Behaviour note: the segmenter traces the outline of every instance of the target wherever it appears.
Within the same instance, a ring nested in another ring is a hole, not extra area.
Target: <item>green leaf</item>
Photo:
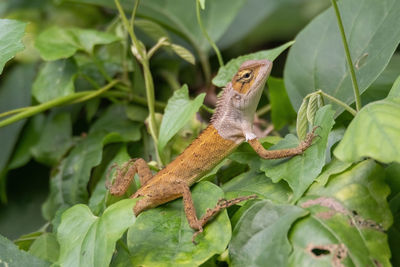
[[[21,40],[25,32],[25,28],[27,23],[19,21],[6,19],[0,19],[0,74],[2,73],[5,63],[9,60],[14,57],[16,53],[23,50],[24,46]]]
[[[351,166],[351,163],[341,161],[333,157],[332,161],[325,165],[323,170],[321,173],[315,180],[318,183],[314,185],[321,186],[319,185],[325,186],[328,181],[330,176],[340,173],[344,171],[349,167]]]
[[[400,114],[400,97],[397,96],[400,86],[400,76],[393,86],[388,98],[380,101],[370,103],[361,109],[348,127],[342,140],[334,151],[335,156],[342,161],[353,162],[359,161],[362,157],[370,157],[385,163],[396,162],[400,163],[400,118],[398,114]]]
[[[31,86],[34,76],[34,65],[23,65],[21,64],[10,70],[7,76],[3,78],[0,87],[0,112],[4,112],[13,109],[28,106],[31,102],[31,95],[30,97]],[[19,136],[19,134],[24,124],[24,121],[20,121],[13,124],[0,128],[0,145],[1,149],[0,158],[0,200],[5,202],[6,198],[4,184],[4,180],[8,169],[9,169],[7,165]]]
[[[94,214],[99,214],[106,206],[106,200],[112,196],[109,194],[108,190],[105,186],[107,179],[111,179],[112,175],[111,169],[114,164],[118,164],[120,167],[124,163],[130,159],[129,153],[128,155],[126,144],[120,146],[120,147],[114,156],[103,169],[101,176],[94,189],[89,200],[89,204],[88,205]],[[111,175],[107,178],[108,173]],[[105,155],[106,153],[108,151],[105,151]],[[103,158],[104,161],[104,155]],[[115,172],[115,167],[114,170]]]
[[[29,253],[39,258],[53,263],[57,261],[59,256],[59,245],[56,238],[55,234],[49,233],[45,233],[36,239],[31,246],[29,250]]]
[[[155,41],[157,41],[161,38],[165,37],[169,40],[169,36],[166,30],[161,26],[157,23],[147,19],[135,19],[135,21],[134,26],[140,29],[141,30]]]
[[[294,251],[291,257],[291,266],[335,266],[334,261],[338,267],[340,263],[346,266],[390,266],[390,253],[385,232],[393,220],[386,199],[390,191],[384,180],[384,170],[372,160],[362,162],[343,173],[332,177],[326,187],[322,186],[314,188],[307,193],[308,196],[300,201],[302,207],[306,208],[311,212],[311,216],[297,223],[292,230],[290,238],[294,246]],[[341,245],[341,257],[333,248]],[[328,252],[316,257],[317,249]],[[322,261],[326,264],[321,265]]]
[[[187,85],[183,85],[181,89],[175,91],[173,95],[168,101],[163,118],[161,123],[159,135],[159,139],[158,148],[161,155],[169,140],[192,118],[202,105],[205,95],[204,93],[197,96],[194,100],[190,100],[189,98]]]
[[[34,256],[29,254],[24,251],[18,249],[11,241],[0,235],[0,262],[3,266],[14,267],[26,266],[39,267],[50,266],[50,263],[37,258]]]
[[[392,87],[388,96],[390,98],[400,97],[400,76],[398,76],[398,77],[395,81]]]
[[[44,124],[45,120],[45,116],[42,114],[38,114],[30,119],[25,127],[23,135],[19,141],[13,153],[12,159],[10,161],[8,167],[10,169],[14,169],[22,166],[29,162],[31,158],[31,148],[39,141]]]
[[[62,157],[73,144],[72,137],[72,127],[71,118],[69,113],[60,113],[52,116],[48,119],[46,124],[42,129],[40,138],[36,145],[31,148],[31,152],[35,159],[39,162],[50,166],[55,165],[60,161]]]
[[[293,41],[284,44],[278,47],[273,49],[265,50],[250,54],[238,57],[229,61],[226,65],[220,68],[217,75],[212,81],[214,85],[221,87],[225,86],[229,82],[230,82],[232,78],[239,68],[242,63],[247,60],[256,60],[267,59],[271,61],[275,60],[280,54],[294,43]]]
[[[72,59],[66,59],[64,60],[60,60],[48,62],[43,66],[35,80],[33,84],[32,95],[41,103],[46,102],[55,98],[68,95],[74,93],[75,89],[74,86],[74,82],[77,72],[77,67],[75,63]]]
[[[53,26],[40,34],[37,38],[35,45],[43,59],[48,61],[71,57],[79,50],[84,51],[89,54],[92,54],[95,46],[98,45],[110,44],[118,40],[119,38],[112,34],[94,30],[74,28],[61,28],[57,26]]]
[[[305,99],[303,99],[302,103],[298,111],[296,121],[296,132],[300,140],[304,140],[307,134],[308,126],[307,114],[308,100],[306,97]]]
[[[72,205],[79,203],[87,203],[89,197],[87,187],[90,177],[92,168],[101,163],[103,146],[110,143],[119,142],[137,141],[141,137],[139,125],[128,120],[125,115],[124,107],[120,105],[113,105],[93,124],[87,136],[73,148],[69,154],[60,164],[53,174],[54,176],[50,181],[50,194],[43,206],[43,214],[46,219],[50,219],[54,217],[59,208]]]
[[[194,65],[195,63],[195,58],[193,54],[188,50],[184,47],[176,44],[171,44],[170,46],[175,53],[183,59],[188,62]]]
[[[149,113],[147,109],[143,107],[135,105],[129,105],[125,106],[126,115],[130,120],[138,122],[142,122],[145,121],[148,116]]]
[[[271,160],[262,160],[261,169],[269,177],[275,182],[276,182],[282,179],[287,181],[294,193],[294,201],[300,198],[321,171],[323,166],[325,165],[325,158],[328,135],[334,123],[333,117],[334,113],[330,105],[328,105],[318,110],[315,120],[315,125],[320,126],[316,133],[321,137],[316,139],[311,147],[310,147],[302,154],[289,159]],[[292,135],[287,135],[284,140],[283,140],[270,149],[277,149],[295,147],[298,145],[298,141],[296,137]]]
[[[266,262],[270,266],[287,266],[287,259],[292,249],[288,240],[287,235],[290,228],[294,221],[301,217],[305,216],[307,212],[299,207],[288,205],[280,205],[274,204],[266,200],[257,202],[247,209],[242,215],[233,232],[232,240],[229,246],[229,253],[231,257],[231,266],[266,266]]]
[[[64,212],[62,218],[60,226],[58,227],[57,236],[60,246],[60,255],[58,263],[63,266],[109,266],[115,247],[116,241],[121,238],[126,229],[135,223],[135,217],[132,209],[137,199],[125,199],[114,204],[107,208],[100,217],[94,216],[87,206],[80,204],[74,206]]]
[[[294,107],[298,109],[303,98],[308,94],[320,89],[332,96],[350,104],[354,102],[354,97],[351,80],[348,69],[344,50],[335,15],[332,7],[317,17],[306,27],[300,33],[296,38],[295,43],[289,53],[284,72],[285,83],[289,97]],[[370,0],[343,0],[338,3],[352,58],[355,65],[355,70],[360,92],[364,92],[377,78],[389,62],[400,41],[400,20],[398,15],[400,11],[400,0],[384,0],[380,1]],[[344,109],[335,105],[335,109],[339,113]]]
[[[285,182],[281,181],[277,183],[273,183],[270,178],[266,177],[264,173],[260,173],[253,171],[249,171],[247,172],[235,177],[223,185],[222,188],[224,190],[226,198],[230,199],[241,196],[246,195],[256,194],[260,197],[271,200],[275,202],[282,203],[287,203],[294,196],[291,190]]]
[[[134,266],[171,266],[171,262],[175,266],[197,266],[204,262],[215,254],[219,254],[224,251],[230,239],[231,233],[231,226],[226,211],[222,211],[216,218],[206,225],[203,233],[197,236],[196,240],[199,244],[195,245],[192,242],[192,236],[194,232],[188,224],[182,204],[182,200],[180,199],[157,208],[151,209],[140,214],[135,223],[128,231],[127,237],[129,250],[131,255],[131,264]],[[223,191],[215,185],[209,182],[201,182],[192,189],[192,195],[198,216],[204,214],[207,208],[213,208],[216,204],[218,200],[224,196]]]
[[[268,88],[269,98],[271,106],[271,119],[275,129],[280,130],[284,126],[294,121],[296,117],[296,113],[293,108],[291,104],[287,95],[286,90],[283,83],[283,79],[271,77],[267,80]]]

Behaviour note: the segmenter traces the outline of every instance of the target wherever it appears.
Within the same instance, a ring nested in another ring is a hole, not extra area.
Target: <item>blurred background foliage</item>
[[[42,217],[41,207],[49,193],[49,174],[62,158],[87,131],[94,117],[105,110],[110,103],[120,101],[117,96],[100,100],[92,100],[86,103],[60,107],[4,128],[0,129],[0,162],[2,190],[2,202],[0,210],[0,233],[11,239],[15,239],[22,235],[39,229],[47,221]],[[25,47],[12,61],[8,62],[0,78],[0,110],[4,111],[41,102],[39,92],[34,99],[30,97],[31,89],[35,90],[35,83],[39,83],[39,87],[55,81],[56,77],[51,81],[38,82],[37,74],[45,71],[43,62],[34,44],[40,34],[51,27],[95,29],[121,35],[121,25],[116,20],[117,12],[113,1],[105,0],[11,0],[0,0],[0,17],[28,22],[23,40]],[[157,109],[161,111],[164,104],[183,83],[189,84],[190,94],[195,95],[213,90],[209,79],[216,74],[219,66],[216,56],[199,28],[195,13],[195,1],[181,0],[159,0],[157,1],[142,1],[137,13],[136,33],[139,39],[148,47],[154,45],[160,35],[167,36],[175,43],[183,46],[193,53],[200,64],[192,65],[184,61],[167,49],[155,54],[151,61],[151,68],[155,84],[156,99],[161,103]],[[278,0],[274,1],[254,0],[241,1],[222,0],[206,2],[206,9],[201,12],[203,23],[208,33],[220,49],[225,61],[242,54],[275,47],[293,39],[306,24],[329,5],[329,1],[311,0]],[[121,48],[116,45],[94,50],[95,55],[102,60],[109,74],[119,73],[124,67],[134,71],[134,94],[145,98],[145,91],[141,77],[135,74],[138,66],[134,59],[121,53]],[[83,72],[94,78],[98,84],[104,84],[104,78],[87,58],[85,54],[76,54],[75,60]],[[193,120],[190,127],[181,131],[180,137],[188,137],[176,139],[172,153],[181,151],[202,126]],[[63,62],[64,65],[48,67],[64,67],[70,69],[76,91],[86,90],[91,85],[80,75],[76,75],[75,63]],[[136,103],[127,109],[126,116],[139,122],[148,115],[145,105]],[[274,76],[282,76],[285,55],[276,61],[273,71]],[[152,151],[152,149],[136,145],[133,153],[146,157],[141,149]],[[105,149],[104,153],[112,155],[119,146],[110,144]],[[133,6],[133,1],[125,0],[122,3],[128,14]],[[211,106],[216,102],[211,93],[206,96],[206,103]],[[118,56],[127,57],[126,66],[121,66]],[[47,91],[42,93],[43,100],[51,97]],[[50,35],[45,38],[54,38],[57,42],[57,36]],[[205,112],[205,123],[208,116]],[[143,127],[140,133],[145,134]]]

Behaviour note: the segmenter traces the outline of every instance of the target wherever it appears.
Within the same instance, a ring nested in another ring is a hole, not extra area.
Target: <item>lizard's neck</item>
[[[253,134],[252,127],[254,117],[254,113],[258,103],[262,91],[255,93],[259,94],[253,98],[251,98],[257,100],[246,109],[241,109],[236,107],[232,104],[232,100],[237,94],[233,89],[229,83],[223,92],[217,103],[216,110],[211,119],[211,123],[215,128],[218,132],[220,136],[227,140],[231,140],[238,144],[239,144],[246,140],[249,134]]]

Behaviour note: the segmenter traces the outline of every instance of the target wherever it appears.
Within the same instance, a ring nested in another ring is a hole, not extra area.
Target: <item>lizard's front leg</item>
[[[316,126],[297,147],[293,148],[276,150],[266,150],[256,138],[248,140],[248,142],[252,147],[255,151],[261,157],[265,159],[277,159],[282,158],[289,157],[301,154],[309,147],[312,145],[312,142],[316,136],[315,132],[318,127],[319,126]]]
[[[220,199],[214,208],[206,210],[205,214],[199,219],[198,219],[189,186],[183,181],[178,181],[177,185],[182,194],[185,214],[187,218],[189,224],[192,229],[197,230],[194,234],[192,240],[193,243],[196,244],[195,239],[199,233],[203,232],[203,228],[206,223],[210,220],[219,212],[223,209],[227,208],[240,202],[248,200],[257,198],[257,196],[253,195],[235,198],[230,200]]]
[[[123,164],[120,168],[117,169],[116,178],[113,183],[113,184],[108,187],[111,194],[119,196],[123,195],[127,190],[133,179],[136,172],[139,176],[140,182],[142,186],[149,180],[153,177],[152,173],[145,160],[140,158],[138,159],[132,159]]]

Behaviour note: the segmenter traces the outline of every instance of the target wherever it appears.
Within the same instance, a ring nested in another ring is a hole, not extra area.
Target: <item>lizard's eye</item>
[[[250,70],[245,70],[247,71],[242,71],[244,72],[240,73],[240,76],[239,81],[244,82],[248,82],[252,77],[252,71]]]

